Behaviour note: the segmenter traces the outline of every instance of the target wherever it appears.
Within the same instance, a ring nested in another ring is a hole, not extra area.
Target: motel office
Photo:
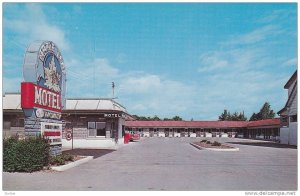
[[[113,148],[117,146],[116,143],[121,144],[123,143],[123,139],[125,128],[125,120],[130,118],[130,115],[127,113],[126,108],[112,99],[66,99],[66,109],[62,111],[63,128],[62,139],[62,143],[63,147],[71,147],[72,145],[77,148]],[[5,138],[13,135],[17,135],[24,138],[24,115],[21,106],[21,95],[18,93],[9,93],[4,95],[3,100],[3,137]],[[73,131],[73,140],[67,140],[64,133],[69,130]]]

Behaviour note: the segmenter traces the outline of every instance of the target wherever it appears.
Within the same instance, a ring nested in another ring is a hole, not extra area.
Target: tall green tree
[[[270,104],[267,102],[266,101],[260,110],[259,113],[253,113],[251,117],[250,116],[250,121],[260,120],[267,119],[271,119],[275,117],[275,113],[274,112],[271,108]]]
[[[134,115],[131,116],[137,120],[148,121],[158,121],[162,120],[167,121],[182,121],[183,119],[179,116],[174,116],[174,117],[170,119],[171,118],[165,118],[161,119],[156,115],[153,117],[147,116],[149,117]]]
[[[155,121],[160,121],[161,119],[156,115],[151,119]]]
[[[244,115],[244,111],[239,113],[237,112],[232,113],[234,114],[230,114],[230,112],[225,109],[224,108],[224,112],[219,116],[219,120],[222,121],[246,121],[247,119],[248,118]]]
[[[219,120],[222,121],[229,120],[230,112],[229,114],[225,108],[224,111],[219,117]]]
[[[177,121],[182,121],[182,118],[178,116],[174,116],[172,119],[172,120]]]
[[[241,114],[240,112],[238,119],[241,121],[246,121],[247,119],[247,118],[244,113],[244,110]]]

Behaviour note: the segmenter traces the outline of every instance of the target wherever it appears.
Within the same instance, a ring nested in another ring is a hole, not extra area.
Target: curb
[[[239,151],[239,148],[236,148],[234,147],[230,149],[223,149],[209,148],[202,147],[198,145],[191,143],[190,142],[191,145],[201,150],[205,150],[216,151],[221,151],[230,152]]]
[[[93,156],[88,156],[84,158],[73,162],[69,163],[65,165],[59,166],[55,166],[49,167],[53,170],[58,171],[64,171],[77,166],[87,162],[93,159]]]

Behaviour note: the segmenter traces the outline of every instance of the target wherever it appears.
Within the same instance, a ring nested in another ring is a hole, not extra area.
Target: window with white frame
[[[106,128],[106,122],[96,122],[96,127],[97,133],[96,131],[96,136],[106,136],[106,131],[105,126]]]
[[[95,122],[88,122],[88,137],[96,137],[96,126]]]
[[[106,136],[106,122],[88,122],[88,136],[91,137],[99,137]]]

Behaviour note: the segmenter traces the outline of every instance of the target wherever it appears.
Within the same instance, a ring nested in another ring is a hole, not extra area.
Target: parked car
[[[136,133],[132,132],[130,132],[130,141],[136,141],[140,139],[140,135]]]

